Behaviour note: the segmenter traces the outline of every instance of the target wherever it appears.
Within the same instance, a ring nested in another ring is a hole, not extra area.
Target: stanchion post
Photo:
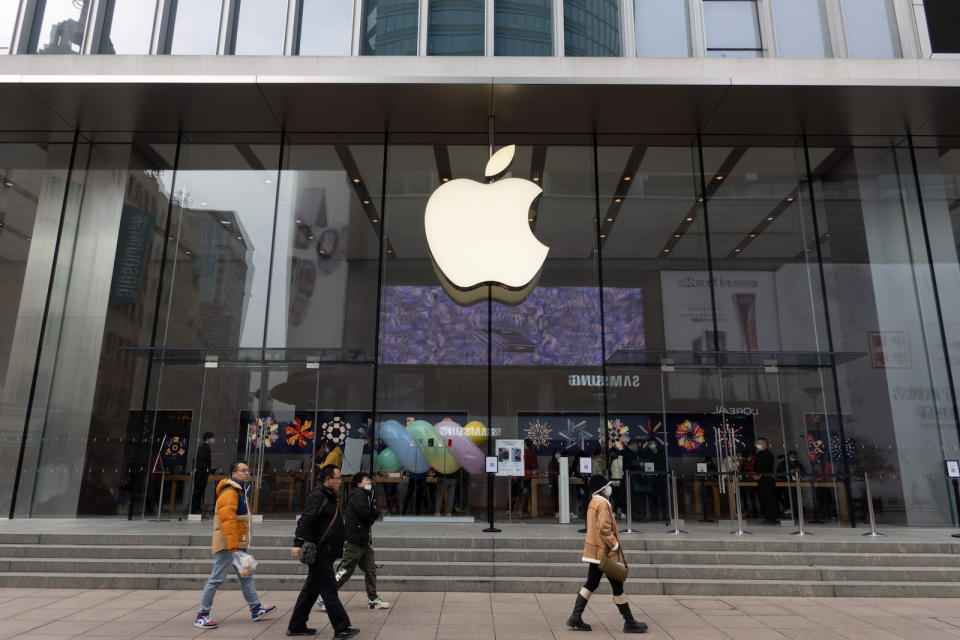
[[[801,535],[799,536],[813,535],[810,533],[805,531],[805,524],[803,510],[802,493],[799,473],[795,473],[797,501],[798,530],[791,533],[791,535]],[[815,492],[815,487],[811,489]]]
[[[868,473],[864,473],[865,489],[865,497],[867,504],[870,527],[870,532],[862,534],[863,536],[876,537],[881,537],[885,535],[878,532],[876,529],[875,515],[872,500],[872,495]]]
[[[632,487],[630,473],[629,469],[625,471],[622,481],[626,484],[621,488],[623,489],[626,502],[626,511],[627,525],[626,530],[622,533],[633,534],[639,532],[632,528]]]
[[[737,530],[731,532],[731,534],[738,535],[751,535],[751,533],[743,529],[742,507],[739,477],[739,472],[733,472],[733,485],[735,504],[737,512],[737,520],[738,526]]]
[[[687,532],[680,529],[679,520],[679,511],[677,485],[676,474],[674,470],[670,470],[671,489],[671,493],[673,512],[674,530],[672,535],[676,535],[687,534]]]

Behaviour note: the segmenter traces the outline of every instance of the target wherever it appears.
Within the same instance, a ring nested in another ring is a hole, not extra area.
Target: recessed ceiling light
[[[10,187],[14,186],[14,183],[10,181],[7,181],[4,183],[6,187]]]
[[[758,234],[752,233],[748,235],[750,236],[748,237],[752,238],[756,238]]]
[[[725,177],[721,175],[717,175],[716,178],[717,181],[722,181],[724,178]]]
[[[380,221],[376,218],[375,218],[373,219],[372,220],[373,223],[377,223]]]
[[[174,240],[174,237],[172,235],[167,237],[168,241],[170,241]]]
[[[624,176],[623,180],[628,182],[632,179],[631,178],[630,176]]]
[[[791,196],[791,197],[786,198],[786,202],[793,202],[795,198]]]
[[[303,224],[303,220],[301,219],[297,219],[296,222],[296,224]]]
[[[537,176],[534,176],[532,179],[532,181],[537,182],[541,179]]]
[[[676,233],[675,235],[674,233],[674,238],[681,238],[681,235],[683,234]]]
[[[188,255],[192,255],[192,252],[189,250],[185,250],[185,254]]]
[[[693,218],[688,216],[688,217],[685,218],[686,223],[687,222],[692,222],[693,220]]]
[[[613,218],[609,217],[605,220],[608,222],[612,222],[613,220]]]
[[[267,184],[272,184],[272,180],[268,179],[266,179],[265,182]]]
[[[701,203],[704,202],[704,198],[702,197],[698,197],[697,201]]]
[[[224,219],[221,219],[219,222],[223,225],[228,225],[229,223],[230,222]]]
[[[205,201],[201,201],[200,204],[202,206],[207,206],[207,202]]]
[[[771,216],[769,216],[765,219],[768,221],[772,221],[775,219]]]
[[[392,250],[389,249],[385,252],[388,254],[392,254]]]
[[[358,178],[354,178],[353,181],[355,183],[359,183],[360,181],[360,179]]]
[[[662,251],[665,253],[669,253],[671,250],[668,248],[666,248]]]
[[[601,238],[606,238],[606,234],[600,234],[600,238],[603,239]]]
[[[622,202],[622,198],[615,198],[614,202],[616,203],[620,203]]]
[[[310,240],[314,239],[314,237],[312,234],[307,236]]]
[[[365,205],[369,205],[370,204],[370,200],[363,200],[363,204]]]
[[[741,249],[739,248],[734,249],[735,253],[740,253],[741,251]]]
[[[831,236],[831,234],[830,233],[826,233],[825,236],[826,238],[830,238]]]
[[[447,182],[451,179],[448,177],[443,177],[442,180],[442,182]],[[357,180],[354,181],[357,182]]]
[[[242,236],[237,236],[237,240],[241,240],[243,239]]]

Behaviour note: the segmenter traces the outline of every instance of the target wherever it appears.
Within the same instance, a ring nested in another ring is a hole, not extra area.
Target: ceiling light
[[[370,204],[370,200],[363,200],[363,204],[365,205],[369,205]]]
[[[693,217],[689,217],[689,216],[685,218],[686,223],[687,222],[691,222],[693,221]]]
[[[623,180],[627,182],[629,182],[631,179],[631,177],[629,176],[624,176]]]
[[[666,248],[662,251],[665,253],[669,253],[671,250],[668,248]]]
[[[616,203],[620,203],[622,202],[622,198],[615,198],[614,202]]]
[[[534,218],[528,218],[529,223],[530,222],[533,222],[534,220]]]
[[[7,181],[4,183],[6,187],[13,187],[14,185],[14,183],[10,181]]]
[[[314,239],[314,237],[312,234],[307,236],[310,240]]]
[[[786,202],[793,202],[795,198],[791,196],[791,197],[786,198]]]
[[[388,254],[392,254],[392,250],[390,249],[388,249],[386,253]]]
[[[826,233],[825,236],[826,238],[830,238],[831,236],[831,234],[830,233]]]
[[[722,181],[724,178],[725,177],[721,175],[717,175],[716,178],[717,181]]]
[[[189,250],[185,250],[185,254],[188,255],[192,255],[191,251]]]
[[[443,177],[442,180],[444,183],[449,181],[451,179],[448,177]],[[358,182],[358,180],[354,180],[354,182]]]
[[[379,221],[379,220],[375,218],[373,219],[372,220],[373,223],[378,223]]]
[[[173,241],[174,239],[174,237],[172,235],[167,237],[168,241]]]
[[[268,179],[266,179],[265,182],[267,184],[272,184],[272,180]]]
[[[613,218],[609,217],[605,220],[608,222],[613,222]]]
[[[243,239],[241,235],[240,237],[238,234],[237,239],[237,240],[241,240]]]
[[[748,237],[752,238],[756,238],[758,234],[752,233],[748,235],[750,236]]]
[[[701,203],[704,202],[704,198],[702,197],[700,197],[696,200]]]
[[[202,206],[207,206],[207,202],[205,201],[201,201],[200,204]]]
[[[317,251],[319,255],[325,255],[326,253],[326,251],[322,249],[318,249],[318,251]]]
[[[229,223],[230,222],[224,219],[222,219],[218,222],[223,225],[228,225]]]
[[[360,179],[358,178],[354,178],[353,181],[355,183],[359,183],[360,181]]]
[[[297,219],[296,222],[296,224],[303,224],[303,220],[301,219]]]
[[[765,219],[768,221],[773,221],[774,219],[774,217],[773,216],[769,216]]]
[[[600,238],[603,239],[601,238],[606,238],[606,234],[600,234]]]
[[[674,233],[674,238],[680,238],[682,234],[676,233],[675,235]]]
[[[741,251],[741,249],[739,248],[734,249],[735,253],[740,253]]]
[[[534,176],[532,179],[532,181],[537,182],[541,179],[537,176]]]

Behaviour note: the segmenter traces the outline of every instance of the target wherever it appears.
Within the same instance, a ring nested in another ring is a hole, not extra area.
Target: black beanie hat
[[[602,474],[595,474],[590,477],[588,484],[588,489],[591,494],[596,493],[611,482]]]

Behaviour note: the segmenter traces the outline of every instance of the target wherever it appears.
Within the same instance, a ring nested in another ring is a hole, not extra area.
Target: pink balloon
[[[462,426],[451,420],[444,420],[434,425],[438,432],[445,441],[445,444],[449,444],[450,452],[458,463],[470,473],[483,473],[485,469],[485,454],[467,435]]]

